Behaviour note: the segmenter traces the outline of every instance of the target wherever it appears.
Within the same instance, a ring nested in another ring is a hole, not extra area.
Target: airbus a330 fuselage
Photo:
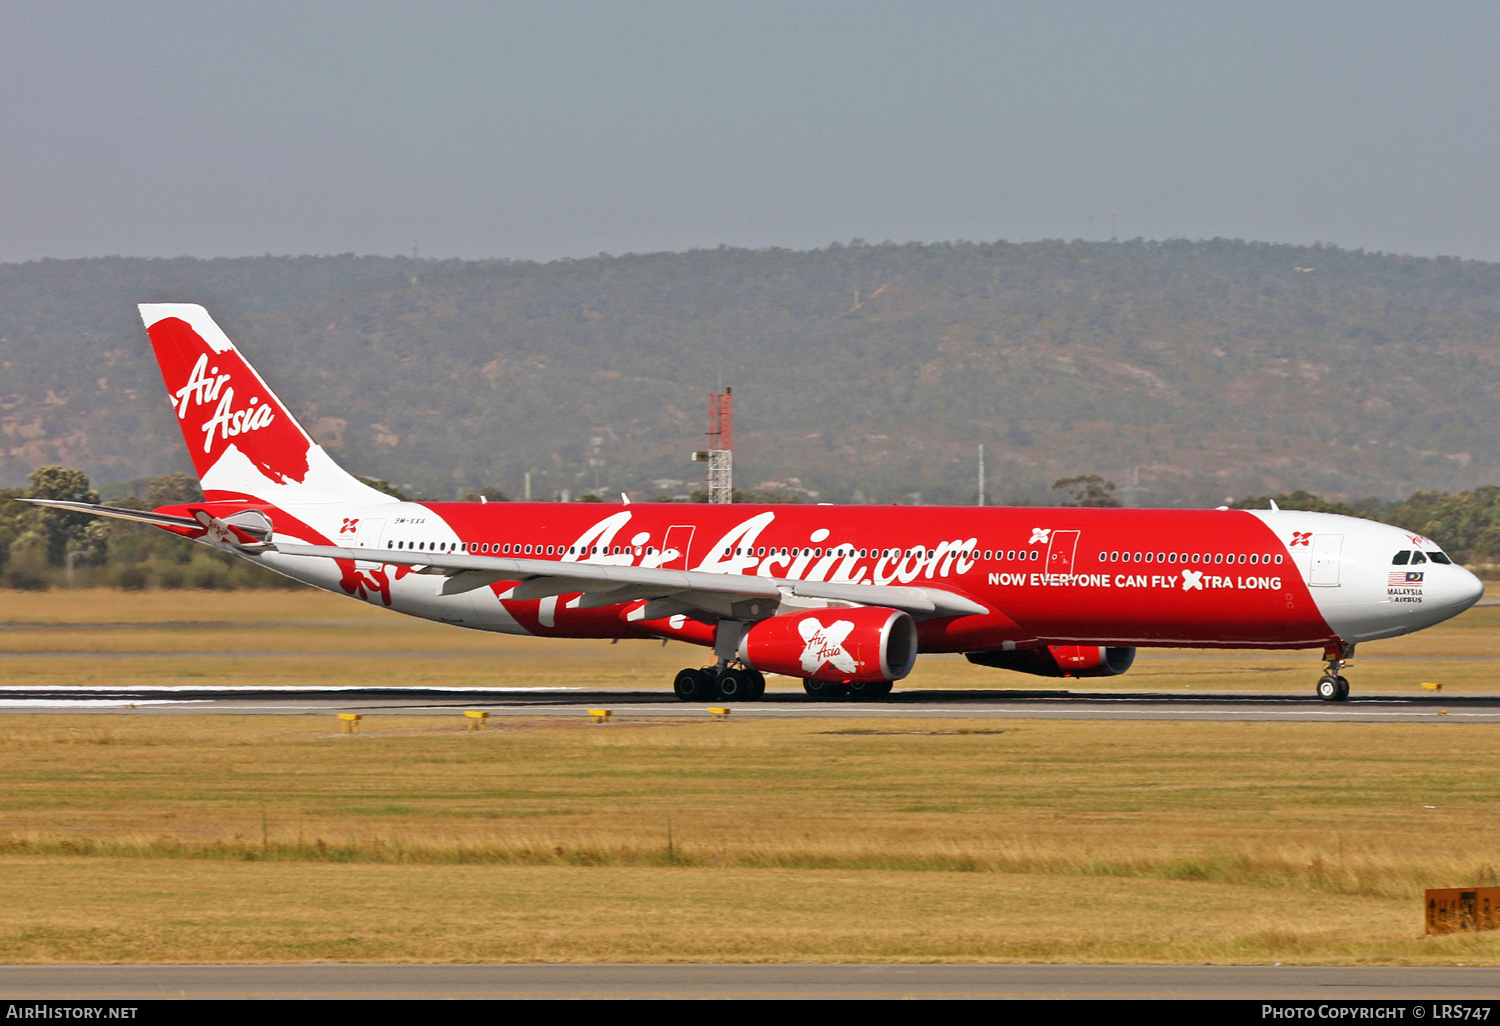
[[[1330,700],[1345,697],[1348,684],[1337,671],[1356,643],[1417,631],[1457,614],[1477,601],[1483,586],[1429,539],[1380,523],[1327,514],[1287,511],[668,504],[405,502],[370,489],[340,469],[306,434],[200,306],[151,305],[140,308],[207,500],[150,512],[56,503],[147,522],[224,549],[308,584],[408,614],[480,630],[553,637],[678,639],[714,649],[714,665],[679,673],[675,688],[683,698],[757,698],[767,671],[801,677],[814,694],[882,694],[909,671],[918,652],[962,652],[978,663],[1058,677],[1123,673],[1138,646],[1322,649],[1330,665],[1318,692]]]

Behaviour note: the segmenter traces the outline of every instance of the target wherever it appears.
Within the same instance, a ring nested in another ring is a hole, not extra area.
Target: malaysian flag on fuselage
[[[1388,586],[1420,586],[1423,581],[1424,572],[1416,571],[1394,571],[1389,574],[1388,581]]]

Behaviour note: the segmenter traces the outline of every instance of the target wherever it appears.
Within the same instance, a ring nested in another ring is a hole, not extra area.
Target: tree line
[[[190,468],[135,302],[204,302],[293,413],[343,467],[388,480],[404,492],[454,499],[489,485],[540,496],[687,496],[695,484],[687,455],[702,446],[710,390],[731,383],[737,396],[735,480],[758,489],[796,478],[810,501],[973,503],[977,498],[977,445],[986,446],[988,499],[1045,505],[1050,482],[1073,473],[1111,476],[1137,505],[1214,507],[1235,496],[1304,488],[1320,494],[1398,496],[1500,480],[1500,264],[1219,240],[849,245],[810,251],[719,249],[532,263],[341,257],[149,260],[118,258],[0,264],[0,485],[18,487],[41,464],[81,467],[98,483]]]

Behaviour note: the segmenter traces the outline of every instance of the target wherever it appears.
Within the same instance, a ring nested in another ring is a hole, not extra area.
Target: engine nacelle
[[[1049,646],[1041,648],[966,653],[966,659],[976,664],[1050,677],[1099,677],[1123,674],[1130,668],[1135,657],[1136,649],[1131,647],[1078,646]]]
[[[901,680],[911,672],[917,652],[917,629],[910,615],[894,609],[877,607],[822,609],[779,615],[755,624],[746,632],[738,648],[738,657],[756,670],[827,682],[857,683]]]

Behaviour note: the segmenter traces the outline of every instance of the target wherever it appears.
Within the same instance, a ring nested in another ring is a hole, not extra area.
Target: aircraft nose
[[[1445,579],[1441,601],[1446,609],[1451,610],[1450,615],[1454,615],[1471,607],[1483,596],[1485,588],[1484,583],[1471,572],[1461,567],[1452,566],[1453,574],[1444,574]]]

